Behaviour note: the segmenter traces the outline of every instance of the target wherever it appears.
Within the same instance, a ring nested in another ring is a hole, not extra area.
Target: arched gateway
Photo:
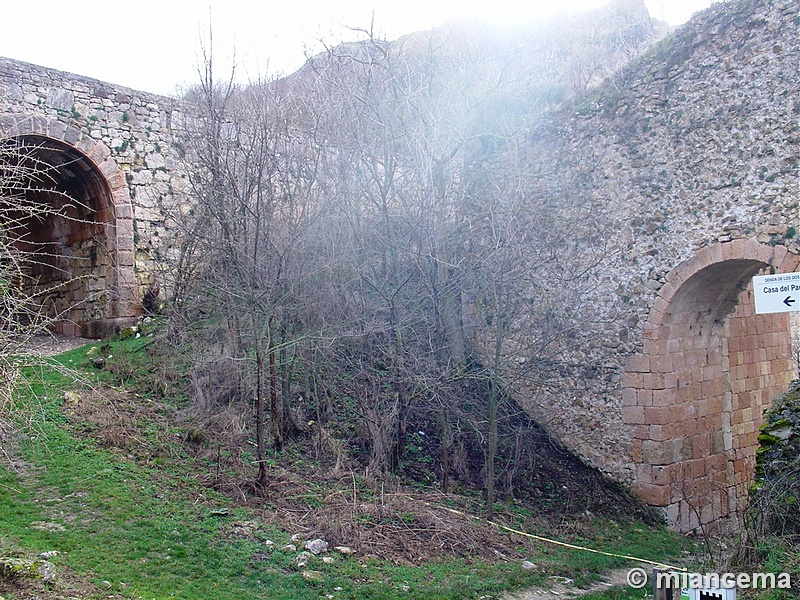
[[[134,277],[134,249],[131,202],[124,175],[104,144],[59,121],[45,121],[41,119],[20,119],[9,129],[2,132],[7,149],[6,160],[18,161],[18,172],[30,173],[24,185],[24,202],[47,209],[38,214],[28,210],[10,232],[17,247],[32,256],[23,284],[27,293],[33,295],[56,332],[87,337],[103,337],[113,333],[116,328],[136,317],[140,311]]]
[[[763,272],[794,272],[800,259],[782,246],[763,245],[752,239],[712,245],[701,250],[694,258],[672,269],[651,310],[644,332],[644,350],[629,361],[623,381],[623,419],[634,427],[632,458],[636,466],[634,490],[650,504],[666,508],[668,519],[684,532],[735,513],[742,507],[753,473],[758,432],[763,412],[774,396],[784,392],[793,375],[789,314],[755,314],[750,282],[753,275]]]

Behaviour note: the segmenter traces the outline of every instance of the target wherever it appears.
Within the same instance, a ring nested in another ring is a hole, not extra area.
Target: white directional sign
[[[755,305],[755,313],[760,314],[795,311],[800,311],[800,273],[788,273],[771,275],[753,276],[753,282]]]

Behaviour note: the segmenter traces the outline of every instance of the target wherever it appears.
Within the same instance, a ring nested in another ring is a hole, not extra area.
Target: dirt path
[[[93,342],[93,340],[77,337],[49,333],[30,337],[25,347],[28,352],[32,355],[42,357],[53,356],[84,345]]]
[[[615,586],[627,586],[627,574],[630,569],[616,569],[606,573],[603,580],[588,588],[577,588],[571,580],[564,578],[551,577],[552,587],[544,588],[537,587],[504,596],[502,600],[561,600],[577,598],[593,593],[604,591]]]
[[[24,350],[30,355],[38,357],[49,357],[85,345],[93,340],[49,333],[32,336],[25,341]],[[26,465],[22,460],[17,449],[20,434],[4,416],[0,410],[0,463],[21,476],[25,475]]]

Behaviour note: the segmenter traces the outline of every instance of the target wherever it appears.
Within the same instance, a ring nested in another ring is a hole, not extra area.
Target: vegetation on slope
[[[800,381],[793,381],[786,393],[775,398],[771,407],[765,414],[759,437],[760,446],[757,452],[756,477],[750,491],[749,503],[745,516],[745,521],[739,545],[731,560],[732,567],[747,572],[787,572],[792,574],[792,591],[775,591],[769,598],[795,598],[800,591],[800,500]]]
[[[0,485],[1,555],[33,558],[41,552],[58,552],[46,559],[55,565],[56,577],[35,583],[23,578],[0,578],[0,593],[9,598],[26,598],[38,593],[51,598],[317,598],[328,594],[336,598],[498,598],[503,590],[549,584],[551,577],[569,577],[583,586],[609,567],[625,565],[627,561],[549,545],[505,531],[471,516],[486,509],[480,496],[444,494],[433,488],[398,484],[390,489],[368,484],[355,464],[343,465],[340,476],[331,475],[330,465],[314,459],[312,436],[292,442],[283,453],[270,456],[268,488],[256,490],[252,487],[252,447],[247,441],[233,453],[225,436],[207,431],[200,436],[181,396],[154,398],[140,391],[154,369],[144,341],[132,339],[104,347],[105,369],[92,368],[87,347],[59,356],[58,363],[77,369],[79,379],[46,367],[26,373],[29,384],[19,395],[16,416],[26,415],[25,436],[18,438],[14,453],[25,460],[14,469],[4,465]],[[592,502],[580,488],[555,492],[552,497],[574,494],[571,508],[562,503],[509,501],[498,508],[498,522],[523,530],[614,552],[658,560],[671,559],[685,544],[676,536],[650,524],[618,516],[614,518],[584,510]],[[283,550],[293,537],[301,542],[322,536],[332,550],[298,568],[298,551]],[[338,545],[351,547],[354,554],[341,554],[331,548]],[[523,559],[536,564],[534,569],[521,568]],[[125,374],[126,384],[107,376]]]

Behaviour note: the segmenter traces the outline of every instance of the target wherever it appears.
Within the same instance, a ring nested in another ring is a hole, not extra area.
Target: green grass
[[[542,544],[529,556],[539,567],[536,571],[523,570],[516,560],[494,563],[449,559],[415,568],[372,559],[335,555],[333,564],[325,564],[317,557],[307,568],[324,573],[321,582],[306,581],[292,562],[296,554],[280,550],[293,532],[283,532],[258,520],[251,510],[234,506],[231,500],[196,482],[193,463],[168,429],[145,428],[148,435],[162,444],[175,444],[166,458],[143,460],[118,448],[101,449],[92,438],[75,435],[62,411],[63,391],[76,387],[75,378],[47,367],[26,371],[28,385],[19,392],[20,414],[27,415],[26,439],[21,450],[29,471],[23,478],[0,467],[0,553],[12,549],[36,553],[53,550],[61,552],[52,562],[71,569],[101,587],[111,586],[97,598],[113,593],[123,598],[244,600],[262,598],[303,600],[331,595],[335,598],[416,599],[499,598],[503,591],[547,584],[548,576],[567,576],[583,586],[598,578],[604,570],[627,565],[624,560]],[[685,544],[682,538],[655,527],[597,519],[586,538],[576,535],[570,541],[610,551],[656,559],[672,556]],[[109,352],[127,362],[125,368],[134,374],[137,361],[148,362],[140,339],[114,343]],[[87,368],[86,347],[58,356],[58,363],[80,369],[84,378],[108,378],[108,373]],[[36,522],[51,524],[48,531],[30,526]],[[251,533],[245,537],[235,533],[245,525]],[[621,595],[601,598],[641,598]]]

